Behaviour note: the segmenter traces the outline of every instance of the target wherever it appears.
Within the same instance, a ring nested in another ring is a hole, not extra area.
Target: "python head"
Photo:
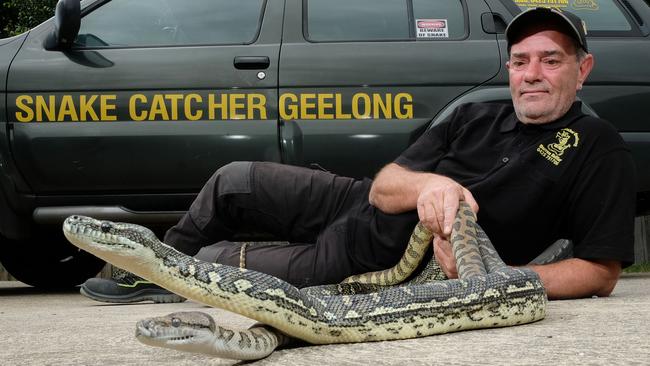
[[[139,321],[136,325],[135,336],[141,342],[148,345],[190,352],[208,353],[213,347],[215,340],[215,332],[217,327],[214,320],[210,315],[200,312],[178,312],[159,317],[148,318]]]
[[[149,260],[154,254],[154,249],[160,243],[152,231],[139,225],[99,220],[89,217],[74,215],[67,218],[63,224],[63,231],[66,238],[77,247],[90,253],[115,265],[120,266],[122,259],[130,258],[128,262],[133,262],[135,256],[137,261]]]

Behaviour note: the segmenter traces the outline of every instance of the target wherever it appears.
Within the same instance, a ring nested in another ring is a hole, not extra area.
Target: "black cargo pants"
[[[368,198],[362,182],[321,171],[273,163],[257,162],[234,162],[219,169],[207,182],[187,212],[178,223],[166,233],[164,241],[178,250],[202,260],[235,266],[240,266],[241,243],[231,241],[236,233],[257,232],[269,233],[279,240],[289,241],[289,244],[279,244],[247,246],[244,252],[246,268],[270,274],[299,287],[339,282],[346,277],[358,272],[347,254],[348,235],[347,218],[352,210]]]

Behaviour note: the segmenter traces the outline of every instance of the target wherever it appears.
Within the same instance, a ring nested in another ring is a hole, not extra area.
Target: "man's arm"
[[[369,196],[369,203],[386,213],[395,214],[417,209],[419,218],[426,226],[430,228],[438,235],[448,236],[451,232],[451,228],[461,199],[467,201],[476,213],[478,209],[478,205],[469,191],[450,178],[432,173],[411,171],[394,163],[390,163],[379,172],[372,185]]]
[[[612,260],[596,260],[592,261],[576,258],[572,258],[544,265],[532,265],[526,266],[536,272],[540,277],[545,287],[549,299],[564,299],[590,297],[594,295],[604,297],[609,296],[615,287],[621,272],[621,262]],[[444,273],[450,278],[457,278],[456,262],[452,250],[451,245],[448,241],[437,238],[434,242],[434,254]]]
[[[538,273],[546,289],[549,299],[563,299],[588,297],[594,295],[604,297],[609,296],[613,290],[617,282],[621,272],[621,264],[619,261],[607,260],[587,260],[576,258],[572,258],[561,261],[544,265],[534,265],[526,266]]]
[[[417,204],[417,199],[424,186],[436,175],[432,173],[416,172],[412,171],[394,163],[390,163],[383,168],[376,176],[371,187],[369,195],[369,203],[388,214],[396,214],[415,209]]]

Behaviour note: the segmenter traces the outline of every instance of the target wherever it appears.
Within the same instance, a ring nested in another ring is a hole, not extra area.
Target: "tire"
[[[47,235],[40,235],[36,238],[18,241],[0,238],[0,261],[8,272],[19,281],[36,287],[48,289],[60,289],[71,288],[82,283],[88,279],[97,275],[105,265],[103,261],[75,247],[66,240],[60,230],[47,230]]]

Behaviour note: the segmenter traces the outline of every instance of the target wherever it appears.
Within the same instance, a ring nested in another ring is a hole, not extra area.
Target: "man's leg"
[[[326,172],[271,163],[236,162],[222,167],[207,182],[191,206],[188,212],[166,235],[164,241],[184,253],[194,256],[203,247],[222,240],[232,239],[236,232],[267,232],[279,239],[307,244],[292,246],[293,253],[288,253],[288,248],[278,250],[273,260],[268,259],[269,248],[247,254],[248,268],[276,275],[298,286],[334,282],[348,276],[351,271],[345,250],[345,235],[340,235],[342,224],[331,225],[335,220],[344,223],[347,212],[361,199],[366,199],[362,193],[361,183],[350,178],[340,177]],[[118,281],[102,279],[90,279],[82,287],[82,292],[95,300],[117,302],[131,302],[149,300],[160,302],[179,301],[177,296],[159,288],[148,288],[151,284],[136,278],[131,281],[127,278]],[[225,264],[238,265],[224,259],[229,255],[238,258],[241,249],[237,245],[212,260]],[[340,233],[335,236],[334,227]],[[145,289],[144,293],[139,292],[140,287]],[[286,271],[282,272],[281,267],[286,266]]]
[[[338,218],[346,215],[348,210],[359,200],[360,183],[351,178],[337,176],[327,172],[273,163],[235,162],[220,168],[207,182],[185,215],[165,236],[164,242],[187,254],[194,255],[203,247],[224,240],[233,241],[235,233],[260,232],[270,234],[279,240],[300,243],[315,243],[320,233]]]
[[[236,267],[241,267],[265,273],[284,280],[299,288],[339,282],[355,273],[355,269],[346,252],[345,246],[340,244],[346,241],[346,225],[335,223],[323,231],[317,239],[316,244],[277,243],[248,243],[223,241],[203,248],[194,257],[203,261],[220,263]]]

